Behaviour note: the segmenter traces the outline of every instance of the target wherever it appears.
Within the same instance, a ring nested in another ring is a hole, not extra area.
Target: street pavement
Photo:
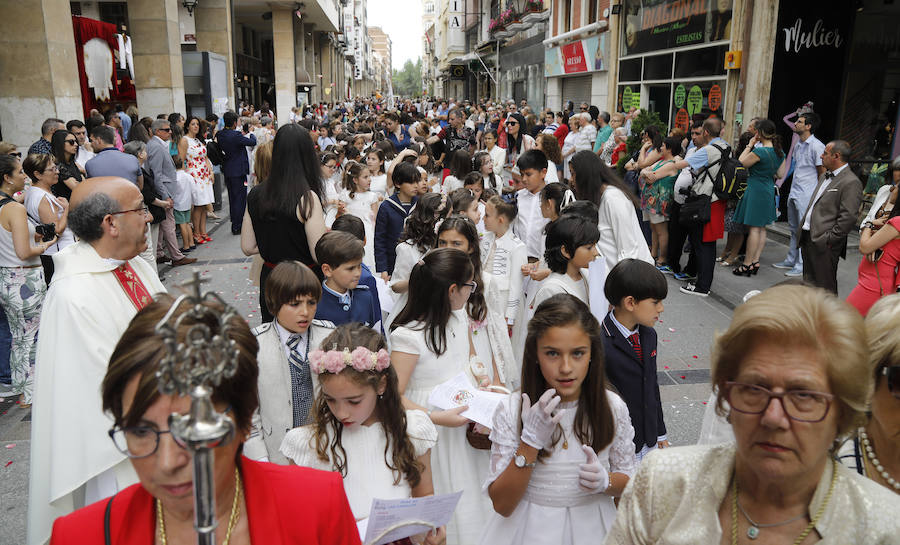
[[[670,442],[673,446],[694,444],[697,440],[710,392],[710,349],[715,333],[726,330],[733,310],[750,290],[761,290],[786,280],[782,271],[770,266],[784,258],[787,247],[777,239],[770,239],[760,260],[763,264],[758,275],[749,278],[732,276],[730,268],[717,265],[711,295],[706,298],[683,294],[678,289],[681,283],[668,276],[669,294],[664,303],[665,309],[656,328],[659,340],[657,360],[661,399]],[[189,255],[199,260],[191,266],[173,267],[164,264],[159,270],[163,282],[173,296],[180,294],[179,285],[189,279],[195,269],[211,281],[202,288],[214,290],[245,317],[252,328],[260,323],[258,291],[249,278],[251,259],[241,254],[239,236],[231,236],[227,217],[220,221],[211,220],[209,231],[213,242],[202,245]],[[24,543],[31,412],[17,406],[14,397],[0,400],[0,545]],[[856,249],[849,249],[847,261],[841,261],[839,272],[840,295],[845,297],[856,283],[856,270],[861,257]],[[224,217],[228,209],[226,204],[220,213]],[[720,240],[719,252],[724,245]]]

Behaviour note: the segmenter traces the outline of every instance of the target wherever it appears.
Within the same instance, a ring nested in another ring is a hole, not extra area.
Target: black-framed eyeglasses
[[[725,383],[727,390],[726,394],[729,405],[736,411],[747,414],[761,414],[766,411],[773,397],[779,399],[786,415],[793,420],[812,423],[822,421],[828,413],[834,395],[822,392],[806,390],[793,390],[782,392],[774,392],[761,386],[730,381]]]
[[[506,124],[507,126],[511,126],[518,125],[518,122],[512,121],[507,121]]]
[[[130,458],[143,458],[154,454],[158,448],[160,435],[171,433],[171,429],[163,430],[158,430],[150,426],[134,426],[132,427],[115,427],[109,430],[108,434],[118,450]],[[186,447],[173,436],[173,439],[179,447],[184,448]]]
[[[159,128],[158,131],[171,132],[172,132],[172,129],[170,128]]]
[[[145,425],[125,427],[115,426],[108,431],[109,436],[118,450],[130,458],[144,458],[152,455],[158,450],[160,435],[171,434],[171,429],[159,430],[154,427]],[[173,441],[182,449],[187,447],[172,434]],[[231,404],[222,412],[227,415],[231,412]]]
[[[893,365],[889,366],[882,367],[881,375],[887,377],[887,384],[889,391],[895,398],[900,399],[900,365]]]
[[[11,152],[7,155],[13,156],[19,158],[21,158],[21,152]]]
[[[473,281],[466,283],[462,284],[464,285],[462,286],[469,287],[473,293],[477,288],[477,284],[473,279]]]
[[[149,207],[145,205],[139,208],[120,211],[110,213],[110,215],[117,215],[124,214],[132,212],[139,212],[143,214],[149,214]]]
[[[63,141],[67,144],[77,145],[77,140],[73,139],[67,139]]]

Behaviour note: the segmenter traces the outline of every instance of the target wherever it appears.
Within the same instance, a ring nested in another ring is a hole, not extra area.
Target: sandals
[[[754,262],[749,265],[743,264],[733,270],[733,274],[736,276],[743,276],[748,277],[754,275],[758,273],[760,267],[759,262]]]

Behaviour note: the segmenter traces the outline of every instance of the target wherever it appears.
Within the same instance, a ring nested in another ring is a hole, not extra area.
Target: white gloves
[[[600,463],[597,455],[589,445],[582,445],[582,449],[586,456],[586,462],[580,465],[579,474],[579,482],[582,487],[594,493],[602,493],[609,487],[610,481],[609,474],[605,467]]]
[[[562,400],[552,388],[544,392],[535,405],[532,406],[528,395],[523,392],[522,397],[521,416],[523,425],[521,438],[523,442],[539,450],[551,447],[552,436],[563,414],[561,410],[553,413]]]

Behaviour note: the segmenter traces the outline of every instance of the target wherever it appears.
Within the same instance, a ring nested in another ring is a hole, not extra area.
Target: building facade
[[[0,85],[0,134],[4,140],[25,148],[36,139],[41,122],[47,117],[84,120],[91,109],[106,110],[117,105],[136,105],[142,117],[174,112],[200,116],[232,110],[242,101],[258,107],[267,102],[280,120],[288,120],[293,106],[371,95],[390,79],[390,51],[376,62],[376,41],[383,47],[384,38],[372,41],[367,28],[367,0],[307,0],[301,3],[260,0],[142,0],[115,1],[23,0],[5,6],[0,28],[8,47],[0,48],[0,61],[5,69]],[[95,62],[81,62],[86,48]]]

